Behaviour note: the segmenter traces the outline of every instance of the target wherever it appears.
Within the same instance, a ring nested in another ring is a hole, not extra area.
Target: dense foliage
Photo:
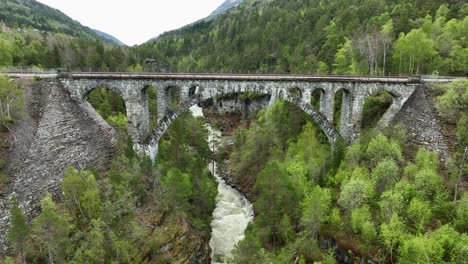
[[[4,149],[10,149],[12,145],[10,141],[15,141],[15,135],[10,128],[17,119],[21,117],[24,108],[24,104],[23,91],[19,85],[19,84],[11,80],[4,75],[0,74],[0,133],[4,133],[6,131],[10,133],[11,140],[4,140],[0,141],[0,150],[2,153]],[[3,172],[3,171],[7,164],[3,156],[0,156],[0,193],[9,180],[9,176]]]
[[[468,196],[462,195],[454,202],[454,186],[440,174],[439,158],[437,154],[420,149],[415,157],[404,157],[402,150],[406,145],[404,133],[400,128],[394,128],[384,133],[369,132],[345,152],[344,158],[336,171],[330,161],[330,153],[313,125],[307,121],[300,133],[285,133],[263,134],[262,131],[275,131],[275,126],[285,127],[275,121],[288,115],[288,109],[295,108],[284,103],[278,103],[259,116],[259,120],[249,130],[240,133],[246,135],[247,140],[239,137],[231,159],[233,168],[242,167],[250,159],[238,159],[236,155],[248,153],[249,157],[264,157],[254,177],[254,188],[257,198],[255,202],[256,220],[249,228],[245,239],[237,246],[232,263],[291,263],[298,259],[303,264],[321,260],[328,263],[335,263],[318,247],[318,237],[334,237],[343,249],[349,249],[358,255],[380,261],[400,263],[424,263],[428,258],[435,263],[463,263],[468,251],[468,243],[466,233],[466,209],[468,205]],[[261,143],[269,140],[288,143],[281,147],[272,142],[267,148]],[[249,138],[260,144],[251,144]]]
[[[99,40],[72,37],[61,33],[37,32],[29,29],[22,32],[16,32],[0,33],[0,67],[33,67],[49,69],[52,68],[63,68],[75,70],[90,71],[123,71],[127,69],[127,65],[131,65],[135,60],[127,48],[103,42]]]
[[[78,171],[72,168],[68,169],[61,187],[63,195],[60,203],[55,203],[49,194],[42,200],[41,213],[28,225],[15,198],[12,202],[12,223],[8,236],[11,245],[22,261],[38,263],[140,263],[144,261],[151,263],[169,263],[182,262],[189,256],[197,254],[200,241],[208,241],[211,231],[210,227],[211,215],[215,205],[216,185],[214,178],[207,168],[211,155],[207,141],[208,133],[201,119],[194,118],[188,112],[177,119],[161,140],[156,168],[148,158],[140,158],[133,150],[132,141],[119,142],[116,147],[117,154],[112,162],[108,172]],[[111,123],[120,116],[125,117],[125,107],[121,98],[105,89],[96,89],[90,96],[90,102],[95,105],[98,112]],[[177,248],[178,255],[174,256],[158,249],[170,243]],[[189,242],[175,240],[181,236],[188,236]],[[119,133],[126,133],[124,128]]]
[[[238,8],[220,16],[212,21],[205,21],[161,36],[156,40],[140,46],[136,48],[142,58],[151,57],[167,62],[174,70],[181,71],[269,72],[294,73],[387,75],[408,74],[430,74],[434,73],[464,75],[468,74],[468,43],[466,39],[468,27],[467,5],[462,2],[401,0],[397,1],[371,0],[341,0],[327,1],[315,0],[271,1],[249,0]]]
[[[59,10],[50,7],[34,0],[2,0],[0,3],[0,21],[4,23],[8,26],[15,29],[21,29],[30,28],[42,31],[66,34],[72,36],[90,39],[100,39],[98,35],[91,29],[83,26],[78,22],[70,18]]]

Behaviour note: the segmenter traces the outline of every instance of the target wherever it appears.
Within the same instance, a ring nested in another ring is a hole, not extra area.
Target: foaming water
[[[212,264],[218,264],[225,263],[227,259],[231,256],[231,252],[237,243],[243,239],[245,230],[249,222],[253,221],[253,208],[251,203],[239,192],[228,185],[218,174],[216,170],[217,166],[216,162],[212,162],[208,167],[218,183],[218,193],[216,199],[216,207],[213,213],[213,219],[211,224],[212,230],[211,238],[209,244],[212,251]],[[206,126],[209,131],[209,140],[211,151],[216,151],[221,133],[213,128],[207,123]],[[190,109],[194,116],[203,116],[202,108],[195,106]]]

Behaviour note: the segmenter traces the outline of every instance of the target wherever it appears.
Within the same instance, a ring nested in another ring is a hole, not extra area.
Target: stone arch
[[[320,87],[317,87],[311,90],[311,98],[310,102],[313,107],[317,110],[320,110],[323,114],[323,110],[322,112],[321,109],[323,106],[324,105],[323,100],[325,100],[325,91],[324,89]]]
[[[218,92],[218,89],[213,88],[208,92],[206,92],[197,97],[190,98],[186,101],[181,103],[178,108],[173,111],[168,111],[163,118],[161,118],[156,128],[153,130],[152,137],[147,144],[153,146],[150,148],[156,149],[160,139],[176,118],[177,118],[184,112],[188,110],[192,106],[199,105],[205,101],[217,96],[221,96],[228,93]],[[310,115],[324,132],[328,139],[333,149],[341,136],[323,114],[313,108],[310,103],[302,100],[302,98],[288,94],[286,89],[277,89],[276,94],[277,98],[284,100],[298,107],[305,112]],[[270,89],[256,90],[249,90],[251,89],[236,93],[242,93],[255,91],[263,94],[274,95]]]
[[[169,85],[164,88],[165,99],[168,103],[167,107],[171,109],[175,106],[181,103],[182,97],[181,93],[182,91],[181,87],[176,85]]]
[[[297,97],[302,99],[303,97],[303,90],[301,88],[297,87],[292,87],[288,89],[288,92],[290,96]]]
[[[81,93],[81,98],[82,102],[83,102],[87,101],[89,96],[94,90],[99,88],[103,88],[118,94],[120,96],[125,99],[125,93],[117,86],[107,82],[103,81],[99,82],[92,82],[89,84],[83,87]]]
[[[196,95],[198,88],[198,86],[197,85],[193,85],[191,86],[190,87],[188,93],[188,98],[192,98]]]
[[[376,87],[378,89],[372,89],[368,90],[364,98],[363,106],[364,106],[369,98],[379,94],[387,94],[391,96],[391,101],[387,107],[387,108],[375,125],[376,129],[382,129],[389,125],[398,111],[402,108],[403,104],[405,103],[409,96],[405,95],[405,93],[400,91],[398,87],[392,86],[381,85]],[[414,91],[411,89],[410,94]]]
[[[370,128],[375,127],[385,114],[391,107],[395,101],[398,96],[393,93],[387,91],[383,89],[379,90],[376,90],[371,93],[366,94],[363,100],[362,119],[361,125],[361,129],[366,129]]]
[[[351,91],[348,89],[344,87],[339,87],[332,93],[334,94],[333,111],[333,123],[337,129],[341,130],[343,122],[349,119],[350,119],[350,115],[352,106],[351,97]]]
[[[123,82],[115,82],[104,80],[89,80],[86,85],[81,86],[77,85],[80,89],[73,97],[78,97],[79,102],[83,103],[87,102],[89,94],[98,88],[103,88],[118,94],[123,100],[126,109],[127,125],[127,133],[132,138],[133,142],[138,143],[143,141],[149,130],[149,117],[148,102],[147,85],[143,85],[140,83],[129,85]]]

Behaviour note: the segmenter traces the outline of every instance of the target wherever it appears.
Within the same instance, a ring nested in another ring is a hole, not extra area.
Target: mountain
[[[227,0],[214,11],[207,17],[209,18],[213,18],[239,5],[243,3],[246,0]]]
[[[396,0],[392,1],[376,0],[267,0],[246,0],[240,5],[209,20],[204,20],[161,35],[156,40],[137,47],[140,58],[152,58],[167,64],[175,71],[187,72],[210,71],[299,73],[358,75],[375,75],[442,74],[467,76],[468,70],[468,45],[466,41],[468,4],[459,1],[445,0],[424,1],[416,0]],[[236,4],[232,1],[227,1],[223,7]],[[417,55],[414,50],[422,49]],[[442,41],[448,37],[451,41]]]
[[[9,28],[31,28],[42,31],[57,33],[61,33],[72,36],[89,39],[98,39],[103,40],[107,38],[102,38],[90,28],[82,25],[78,22],[72,19],[59,10],[50,7],[34,0],[0,0],[0,21],[3,21]]]
[[[103,38],[117,45],[124,46],[125,46],[125,44],[115,37],[107,33],[94,29],[93,30],[94,32],[102,38]]]
[[[227,0],[222,4],[214,11],[208,16],[204,18],[198,20],[192,23],[186,25],[178,29],[173,30],[165,32],[162,34],[154,37],[148,41],[147,42],[147,43],[156,42],[161,38],[159,37],[166,37],[169,35],[178,33],[185,29],[190,28],[196,25],[196,24],[210,21],[214,19],[218,16],[229,10],[238,6],[247,0]]]
[[[127,46],[121,45],[120,41],[108,34],[94,30],[79,23],[58,10],[33,0],[0,0],[0,47],[0,66],[29,67],[36,67],[48,69],[64,68],[76,70],[115,71],[121,71],[136,62],[129,54]]]

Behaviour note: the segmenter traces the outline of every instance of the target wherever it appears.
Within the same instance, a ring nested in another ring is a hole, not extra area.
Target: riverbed
[[[253,219],[254,215],[252,204],[248,201],[246,197],[236,190],[227,184],[217,171],[217,164],[213,160],[209,166],[210,171],[214,176],[218,184],[218,193],[216,199],[216,207],[213,213],[213,219],[211,223],[212,231],[211,238],[209,244],[212,251],[211,256],[212,264],[219,264],[226,263],[227,259],[231,257],[231,252],[235,247],[236,244],[244,238],[244,233],[247,226]],[[221,141],[221,132],[211,127],[209,123],[205,124],[209,132],[209,144],[212,151],[215,153]],[[190,109],[194,116],[199,116],[203,117],[202,107],[194,106]]]

